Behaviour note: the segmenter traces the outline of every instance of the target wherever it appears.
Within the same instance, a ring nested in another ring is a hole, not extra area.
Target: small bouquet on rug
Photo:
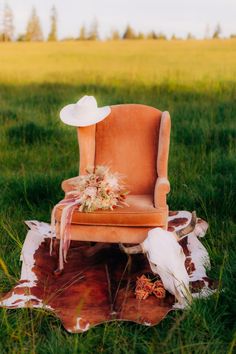
[[[51,221],[52,237],[54,237],[56,233],[56,221],[55,214],[58,206],[64,206],[62,212],[59,231],[60,235],[59,270],[63,269],[63,260],[66,261],[66,257],[70,242],[70,225],[72,220],[73,212],[77,209],[81,212],[93,212],[97,210],[112,210],[117,207],[122,207],[122,205],[129,205],[125,202],[126,196],[129,192],[124,185],[121,174],[111,172],[109,167],[100,165],[98,166],[91,166],[86,169],[87,174],[76,177],[70,183],[72,186],[72,190],[66,193],[65,199],[59,202],[53,209],[51,217]]]
[[[147,277],[143,274],[141,277],[137,277],[135,292],[136,298],[139,300],[145,300],[147,299],[149,295],[154,295],[158,298],[161,299],[165,298],[166,294],[166,292],[163,284],[160,278],[157,279],[153,281],[153,280]]]

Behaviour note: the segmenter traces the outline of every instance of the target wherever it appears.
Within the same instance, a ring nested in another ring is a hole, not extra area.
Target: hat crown
[[[88,96],[86,95],[84,96],[80,99],[78,100],[76,104],[80,106],[88,106],[92,107],[97,108],[97,102],[94,96]]]
[[[76,113],[80,115],[83,114],[87,116],[87,115],[91,115],[95,113],[97,109],[97,102],[95,98],[96,97],[84,95],[77,103],[76,103],[74,108]]]

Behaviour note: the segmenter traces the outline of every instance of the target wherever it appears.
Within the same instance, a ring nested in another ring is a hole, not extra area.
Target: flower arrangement
[[[165,298],[166,294],[162,281],[160,280],[159,279],[153,282],[143,274],[141,277],[137,277],[135,292],[136,298],[139,300],[146,300],[149,295],[153,294],[158,298]]]
[[[98,166],[94,167],[88,167],[86,170],[87,174],[79,176],[70,183],[74,189],[66,194],[78,198],[78,207],[79,211],[84,212],[92,212],[101,209],[101,210],[108,209],[113,210],[114,208],[123,204],[126,205],[125,200],[126,196],[129,192],[126,190],[122,181],[122,176],[118,173],[112,173],[109,167],[105,166]]]
[[[121,207],[122,204],[128,206],[125,200],[128,193],[122,181],[122,176],[118,173],[112,173],[109,167],[99,165],[94,167],[88,167],[85,175],[81,175],[76,178],[70,183],[72,186],[72,190],[66,193],[66,197],[53,208],[51,218],[51,223],[52,237],[55,236],[56,230],[56,223],[55,214],[58,206],[63,206],[61,217],[59,230],[60,236],[59,261],[59,269],[63,270],[63,261],[66,261],[66,258],[70,243],[70,225],[72,220],[73,212],[78,209],[81,212],[93,212],[97,210],[106,210],[104,209],[112,210],[116,207]],[[51,244],[51,253],[52,251],[52,242]]]

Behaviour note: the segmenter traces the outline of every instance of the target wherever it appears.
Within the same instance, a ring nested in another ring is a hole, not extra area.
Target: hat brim
[[[112,109],[108,106],[97,108],[97,112],[94,116],[90,118],[81,116],[82,117],[75,117],[74,112],[74,108],[75,104],[70,104],[66,106],[61,109],[60,114],[60,118],[62,122],[68,125],[77,127],[81,127],[93,125],[101,121],[109,115]]]

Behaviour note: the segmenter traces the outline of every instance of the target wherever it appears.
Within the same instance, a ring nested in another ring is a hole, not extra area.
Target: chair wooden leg
[[[105,249],[110,247],[112,245],[109,243],[98,242],[93,246],[92,246],[88,249],[85,251],[84,250],[84,255],[88,257],[92,257],[93,256],[101,250]]]

